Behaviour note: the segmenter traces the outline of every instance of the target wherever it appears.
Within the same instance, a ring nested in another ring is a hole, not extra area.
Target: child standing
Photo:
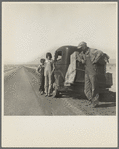
[[[46,53],[46,56],[45,69],[44,73],[45,77],[45,88],[46,96],[50,96],[52,85],[52,75],[54,71],[54,66],[52,58],[52,54],[50,53]]]
[[[41,63],[36,70],[36,71],[39,75],[39,81],[40,79],[39,84],[40,85],[39,90],[42,96],[43,93],[44,95],[44,84],[45,80],[44,75],[44,67],[45,59],[40,59],[40,63]]]

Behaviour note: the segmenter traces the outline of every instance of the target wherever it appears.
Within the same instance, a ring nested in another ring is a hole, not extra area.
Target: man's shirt
[[[85,74],[96,75],[97,68],[95,63],[94,65],[91,60],[90,53],[88,50],[85,55]]]

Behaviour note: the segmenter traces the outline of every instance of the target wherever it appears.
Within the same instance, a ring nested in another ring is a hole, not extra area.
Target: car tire
[[[58,89],[55,89],[55,97],[59,97],[59,93]]]

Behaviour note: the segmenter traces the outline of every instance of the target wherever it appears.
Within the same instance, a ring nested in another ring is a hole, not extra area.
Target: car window
[[[58,51],[57,53],[57,57],[56,60],[58,61],[62,59],[62,51]]]

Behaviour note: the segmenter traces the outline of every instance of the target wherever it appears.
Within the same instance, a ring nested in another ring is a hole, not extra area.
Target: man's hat
[[[87,43],[85,42],[80,42],[77,48],[79,49],[80,48],[85,45],[87,46]]]

